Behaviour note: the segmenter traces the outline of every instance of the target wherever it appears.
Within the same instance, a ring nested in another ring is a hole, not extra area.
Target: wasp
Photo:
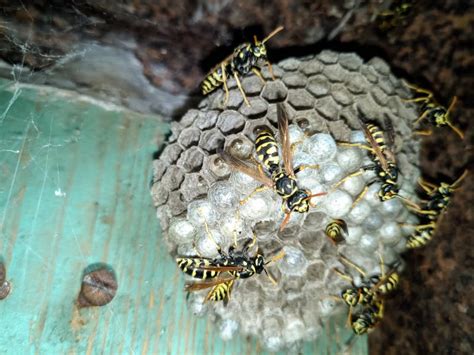
[[[346,289],[341,292],[341,297],[349,307],[354,307],[358,305],[367,305],[373,302],[373,300],[382,295],[386,295],[390,293],[398,286],[399,280],[399,276],[397,271],[398,263],[390,267],[390,271],[386,274],[382,257],[380,255],[380,264],[381,274],[378,274],[367,277],[366,273],[358,266],[342,255],[340,255],[340,260],[345,264],[355,269],[362,277],[362,281],[360,286],[356,286],[352,277],[337,269],[333,270],[343,278],[349,281],[352,287]]]
[[[195,278],[204,280],[201,282],[190,283],[186,284],[185,290],[189,292],[212,288],[209,292],[205,300],[219,301],[222,300],[226,306],[229,299],[235,280],[249,278],[257,274],[265,273],[274,284],[276,282],[267,271],[265,267],[270,263],[279,260],[284,256],[284,251],[267,261],[262,252],[258,248],[255,256],[250,256],[249,251],[256,245],[256,237],[254,233],[253,239],[249,239],[245,242],[240,250],[237,249],[237,242],[234,238],[234,244],[230,246],[227,253],[223,252],[220,246],[216,245],[219,256],[215,258],[206,258],[199,255],[192,257],[180,257],[176,258],[177,265],[183,272]],[[204,224],[209,237],[215,242],[208,228],[207,224]]]
[[[350,323],[354,333],[357,335],[361,335],[366,333],[375,327],[378,323],[383,317],[384,309],[384,305],[383,300],[375,300],[363,308],[361,312],[356,314],[352,314],[350,319]]]
[[[417,97],[409,99],[404,99],[405,102],[410,102],[421,103],[420,110],[421,114],[415,122],[416,125],[426,118],[431,125],[439,128],[440,127],[448,126],[462,139],[464,139],[464,133],[458,128],[452,124],[450,115],[457,101],[457,97],[455,95],[451,101],[448,108],[438,103],[434,98],[434,94],[430,91],[408,83],[404,82],[405,85],[416,93],[422,95]],[[416,133],[423,135],[431,135],[433,131],[430,130],[426,131],[417,131]]]
[[[424,215],[431,220],[436,220],[441,213],[445,211],[451,199],[453,193],[468,174],[468,170],[465,170],[461,176],[456,181],[451,184],[442,181],[439,185],[432,184],[422,179],[418,179],[418,183],[428,197],[428,200],[421,200],[426,205],[422,208],[412,208],[413,211],[419,214]]]
[[[432,223],[415,226],[415,230],[413,234],[409,236],[406,243],[406,248],[413,249],[425,246],[432,238],[435,232],[436,228],[436,222],[430,222]]]
[[[378,14],[376,19],[378,23],[378,28],[382,31],[387,31],[393,28],[398,27],[405,24],[405,20],[410,14],[412,10],[413,6],[412,1],[405,1],[396,1],[391,5],[389,9],[383,11]]]
[[[368,277],[364,271],[358,266],[342,255],[340,255],[340,260],[345,264],[355,269],[363,277],[360,286],[356,286],[352,277],[336,269],[333,270],[351,283],[351,287],[346,289],[341,292],[341,299],[349,306],[348,321],[352,328],[356,334],[362,334],[373,328],[378,320],[382,318],[383,312],[383,302],[382,297],[392,292],[398,286],[399,280],[399,276],[396,270],[399,264],[397,263],[392,266],[386,275],[382,256],[380,256],[380,265],[381,273]],[[353,310],[356,306],[363,307],[362,313],[354,314]]]
[[[328,194],[324,192],[313,194],[308,190],[301,188],[298,185],[296,174],[307,168],[318,168],[318,165],[301,165],[293,170],[292,155],[292,150],[289,138],[288,117],[286,110],[283,104],[277,104],[278,126],[282,153],[283,167],[279,154],[279,146],[272,132],[268,129],[262,129],[257,135],[255,143],[255,148],[259,165],[248,163],[238,159],[225,152],[221,152],[222,158],[234,169],[242,172],[254,178],[263,184],[262,186],[257,189],[241,203],[245,203],[254,193],[261,191],[266,188],[271,188],[275,190],[278,195],[282,197],[283,203],[282,205],[285,210],[285,217],[280,227],[280,231],[284,229],[289,220],[290,216],[292,212],[307,213],[310,207],[315,206],[311,203],[312,198]]]
[[[274,79],[271,63],[268,61],[265,43],[276,34],[285,28],[281,26],[273,31],[260,42],[254,35],[254,43],[247,42],[240,45],[234,49],[233,53],[226,58],[213,69],[210,72],[203,81],[201,85],[202,94],[206,95],[223,85],[225,93],[224,105],[228,103],[229,93],[227,85],[227,78],[233,76],[242,95],[247,106],[251,106],[242,87],[239,77],[246,76],[251,70],[264,84],[265,82],[260,72],[260,68],[263,67],[262,62],[267,65],[273,79]]]
[[[396,197],[405,200],[409,203],[410,201],[399,195],[399,187],[397,182],[399,171],[394,154],[389,146],[393,145],[393,128],[389,120],[385,120],[386,128],[389,134],[387,141],[382,129],[378,125],[371,123],[367,123],[361,122],[363,131],[368,145],[358,143],[338,142],[339,146],[358,147],[369,151],[373,164],[368,166],[363,167],[357,171],[347,176],[334,185],[333,190],[350,178],[361,175],[368,170],[372,170],[376,173],[376,178],[369,182],[353,203],[353,206],[361,200],[368,190],[369,186],[377,181],[381,181],[381,187],[378,194],[380,201],[386,201]]]
[[[420,179],[418,182],[429,198],[421,201],[424,203],[424,207],[409,208],[416,213],[424,217],[424,218],[428,223],[414,226],[415,230],[413,234],[408,237],[406,246],[411,249],[421,247],[427,244],[432,238],[434,234],[441,215],[447,208],[451,199],[452,195],[462,181],[468,174],[468,170],[465,170],[463,174],[454,182],[452,184],[441,182],[439,186]]]
[[[337,219],[332,221],[326,226],[325,232],[326,236],[335,244],[339,244],[345,240],[345,236],[348,234],[348,230],[347,225],[345,221],[341,219]]]

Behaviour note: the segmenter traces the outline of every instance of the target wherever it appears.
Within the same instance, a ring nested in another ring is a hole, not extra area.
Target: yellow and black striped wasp
[[[420,109],[421,113],[419,117],[415,122],[416,125],[426,118],[431,125],[437,127],[449,126],[461,139],[464,139],[464,134],[460,129],[453,125],[450,119],[450,114],[454,107],[457,101],[457,97],[454,95],[448,108],[440,104],[435,100],[432,92],[414,85],[404,82],[406,86],[417,93],[423,95],[409,99],[405,99],[402,101],[408,102],[421,103]],[[430,131],[418,131],[414,133],[422,135],[431,135],[433,131],[429,130]]]
[[[376,178],[369,182],[353,203],[353,206],[362,199],[371,184],[380,180],[382,184],[378,194],[380,201],[386,201],[396,197],[403,198],[398,194],[399,188],[397,182],[399,170],[396,162],[395,155],[389,147],[393,142],[393,128],[389,120],[385,120],[386,128],[389,134],[390,143],[386,143],[384,132],[379,126],[373,123],[366,123],[361,121],[361,125],[366,139],[367,145],[360,143],[337,142],[339,146],[356,147],[369,151],[373,164],[363,167],[357,171],[347,176],[334,185],[333,189],[338,187],[349,178],[361,175],[368,170],[372,170],[376,173]]]
[[[313,194],[308,190],[300,188],[297,181],[296,174],[306,168],[318,168],[318,165],[301,165],[293,169],[292,156],[292,150],[289,138],[288,121],[288,116],[285,107],[280,102],[277,106],[278,124],[280,139],[280,144],[282,152],[283,167],[281,163],[279,153],[279,146],[273,133],[268,129],[262,129],[258,134],[255,142],[256,148],[256,153],[259,165],[248,163],[236,158],[225,152],[221,152],[222,157],[231,167],[252,177],[264,185],[255,190],[252,194],[266,188],[273,188],[282,198],[286,215],[279,229],[283,230],[288,222],[292,212],[306,213],[312,205],[312,198],[328,194],[324,192]]]
[[[350,323],[353,330],[356,335],[361,335],[366,333],[374,328],[383,317],[384,311],[384,301],[380,299],[374,299],[371,303],[367,304],[360,312],[352,314],[350,319]]]
[[[410,206],[409,207],[412,211],[421,216],[428,223],[422,222],[422,224],[414,226],[415,230],[414,233],[409,236],[407,240],[406,246],[411,249],[421,247],[427,244],[432,238],[434,234],[441,215],[446,209],[451,199],[452,195],[462,181],[468,174],[468,170],[465,170],[464,172],[456,181],[451,184],[442,182],[438,185],[430,183],[420,178],[418,182],[420,186],[424,191],[429,199],[425,200],[422,200],[423,206],[414,208]]]
[[[377,14],[376,21],[378,25],[378,29],[382,31],[388,31],[394,28],[405,25],[406,20],[412,11],[413,7],[413,1],[400,0],[398,1],[394,1],[388,9],[381,12]]]
[[[229,93],[227,85],[227,78],[233,76],[242,95],[247,106],[251,106],[247,98],[240,82],[239,76],[245,76],[251,71],[260,78],[262,82],[266,83],[260,72],[260,68],[264,65],[268,65],[271,76],[274,79],[271,63],[268,61],[265,43],[271,38],[285,28],[281,26],[273,31],[261,41],[256,40],[258,39],[254,35],[254,43],[247,42],[240,45],[234,49],[233,53],[226,58],[213,69],[210,72],[203,81],[201,85],[202,94],[206,95],[223,85],[225,93],[224,105],[228,103]]]
[[[234,245],[230,246],[227,253],[224,253],[220,247],[215,243],[219,256],[215,258],[206,258],[199,255],[192,257],[180,257],[176,258],[177,265],[183,272],[195,278],[203,280],[202,282],[188,283],[185,288],[186,291],[191,292],[206,289],[212,287],[204,301],[223,301],[227,306],[235,280],[249,278],[257,274],[265,273],[273,283],[277,283],[275,281],[267,271],[265,266],[282,258],[285,255],[283,251],[267,261],[262,253],[258,248],[255,256],[250,256],[248,251],[256,245],[256,236],[253,234],[253,238],[246,241],[240,250],[237,250],[237,241],[234,239]],[[209,237],[215,242],[208,228],[207,224],[204,224]]]
[[[341,293],[340,298],[349,306],[348,321],[356,334],[358,334],[366,323],[369,318],[378,319],[378,312],[370,312],[376,304],[383,308],[381,297],[385,296],[390,293],[398,286],[399,280],[399,275],[397,271],[398,262],[391,266],[389,272],[385,274],[385,265],[382,256],[380,256],[380,274],[376,274],[368,277],[364,270],[342,255],[339,255],[340,259],[344,264],[353,268],[361,275],[362,279],[359,286],[356,285],[353,278],[345,273],[337,269],[332,269],[341,277],[351,283],[351,287],[344,289]],[[364,308],[362,313],[354,315],[353,309],[359,306]]]
[[[341,243],[345,241],[345,236],[349,235],[348,234],[348,229],[347,225],[345,221],[341,219],[337,219],[333,220],[326,226],[325,231],[326,236],[335,244],[337,244]]]

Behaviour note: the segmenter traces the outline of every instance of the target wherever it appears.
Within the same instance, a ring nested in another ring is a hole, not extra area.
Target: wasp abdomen
[[[265,168],[271,172],[277,167],[279,166],[280,162],[279,152],[278,145],[274,136],[273,133],[267,130],[263,130],[257,135],[255,143],[257,157],[259,161],[263,164]]]

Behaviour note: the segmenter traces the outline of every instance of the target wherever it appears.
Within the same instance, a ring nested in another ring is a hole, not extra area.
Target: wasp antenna
[[[280,232],[285,228],[289,221],[291,214],[291,212],[287,212],[289,213],[285,213],[285,217],[281,225],[279,230]]]
[[[460,182],[461,183],[464,178],[468,175],[469,171],[467,168],[460,177],[452,184],[450,185],[453,187],[457,186]]]
[[[448,120],[446,122],[449,127],[463,140],[464,138],[464,134],[460,129],[455,126]]]
[[[282,26],[280,26],[274,30],[266,37],[262,40],[262,43],[264,43],[279,32],[283,30],[285,28]]]
[[[324,196],[322,195],[327,195],[327,192],[320,192],[322,193],[312,194],[305,198],[305,200],[309,200],[311,203],[311,200],[313,197]],[[313,208],[314,206],[315,205],[311,204],[312,206]]]

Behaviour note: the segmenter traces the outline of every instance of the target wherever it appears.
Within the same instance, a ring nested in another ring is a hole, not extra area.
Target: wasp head
[[[386,201],[391,199],[398,195],[399,189],[397,185],[396,184],[384,183],[384,185],[383,183],[379,192],[379,197],[381,201]]]
[[[264,270],[265,262],[264,256],[261,254],[257,254],[255,258],[254,263],[256,273],[260,274]]]
[[[266,60],[267,58],[267,52],[266,47],[264,43],[259,41],[255,38],[255,43],[251,45],[251,51],[254,57],[258,59],[262,59]]]

